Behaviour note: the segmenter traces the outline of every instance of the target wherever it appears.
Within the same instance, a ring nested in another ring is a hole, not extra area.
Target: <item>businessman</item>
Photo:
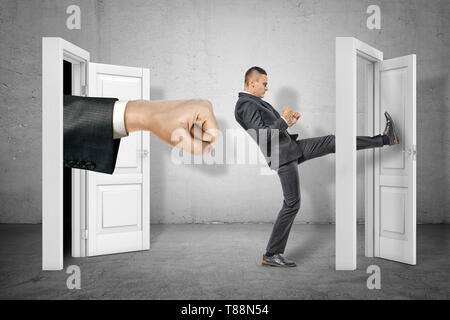
[[[64,166],[67,167],[83,169],[110,174],[114,172],[120,142],[120,138],[128,136],[131,131],[149,131],[165,142],[182,149],[193,154],[206,154],[212,152],[212,145],[218,135],[218,128],[211,103],[207,100],[202,99],[180,100],[162,100],[154,101],[144,100],[120,101],[115,98],[99,98],[64,95]]]
[[[283,204],[276,220],[264,254],[262,260],[262,265],[280,267],[295,267],[296,263],[283,256],[292,224],[300,206],[300,187],[298,169],[298,165],[308,160],[326,155],[335,152],[335,136],[331,135],[297,140],[298,134],[290,134],[287,129],[296,124],[300,117],[300,113],[293,111],[290,107],[285,107],[281,116],[271,105],[262,99],[268,89],[268,81],[267,74],[264,69],[257,67],[252,67],[245,73],[245,80],[244,91],[239,93],[239,97],[235,109],[235,117],[238,123],[246,130],[256,130],[257,134],[252,136],[260,146],[270,168],[277,171],[281,183],[284,199]],[[383,134],[372,137],[362,136],[357,136],[357,150],[398,144],[399,141],[393,121],[389,114],[385,112],[387,123]],[[267,141],[267,146],[260,145],[260,141]],[[278,152],[273,152],[275,143],[278,147]],[[278,136],[278,142],[274,139]]]

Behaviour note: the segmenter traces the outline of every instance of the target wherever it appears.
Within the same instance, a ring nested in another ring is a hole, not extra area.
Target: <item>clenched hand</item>
[[[128,101],[125,113],[125,125],[127,132],[138,131],[143,130],[152,132],[156,136],[165,142],[171,145],[176,146],[195,155],[206,154],[212,152],[212,145],[219,136],[220,132],[213,111],[212,105],[208,100],[200,99],[192,99],[188,100],[157,100],[153,101],[145,100]]]
[[[287,106],[285,106],[283,110],[283,112],[282,116],[287,122],[289,127],[293,126],[298,121],[301,116],[300,113],[296,112],[289,107]]]

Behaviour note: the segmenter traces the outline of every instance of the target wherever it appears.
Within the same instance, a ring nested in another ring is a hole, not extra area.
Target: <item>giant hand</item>
[[[218,138],[220,133],[218,127],[213,111],[212,105],[208,100],[200,99],[193,99],[189,100],[157,100],[153,101],[145,100],[134,100],[127,103],[125,114],[125,125],[127,132],[138,131],[143,130],[150,131],[156,136],[168,144],[175,146],[196,155],[209,153],[213,150],[211,145]]]

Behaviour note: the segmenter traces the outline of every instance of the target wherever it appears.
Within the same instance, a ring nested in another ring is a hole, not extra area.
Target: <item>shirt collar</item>
[[[261,98],[257,96],[246,91],[240,91],[239,93],[239,97],[243,95],[247,95],[254,99],[258,100],[262,100]]]

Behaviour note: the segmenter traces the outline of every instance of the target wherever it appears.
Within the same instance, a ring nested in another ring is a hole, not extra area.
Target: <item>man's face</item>
[[[250,83],[250,86],[253,92],[250,92],[253,94],[261,98],[263,98],[265,94],[268,89],[268,82],[267,75],[260,74],[256,74]]]

